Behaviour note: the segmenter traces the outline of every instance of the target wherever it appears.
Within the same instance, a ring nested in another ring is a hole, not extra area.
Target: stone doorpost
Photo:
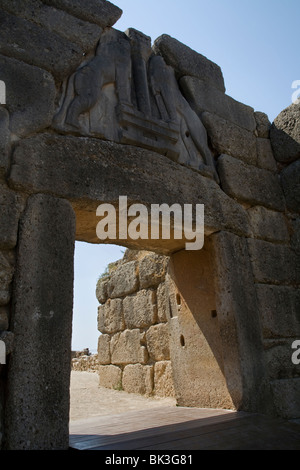
[[[228,408],[252,412],[273,413],[273,402],[270,393],[260,326],[260,316],[256,298],[254,279],[248,251],[247,240],[229,232],[219,232],[206,238],[204,249],[198,252],[181,251],[171,256],[168,277],[168,285],[170,297],[169,319],[171,343],[170,347],[176,396],[180,406],[196,406],[214,408]]]
[[[73,265],[75,234],[75,215],[68,201],[41,194],[30,196],[20,227],[13,305],[13,314],[14,350],[9,361],[8,378],[8,393],[6,406],[5,427],[6,432],[5,437],[6,448],[15,450],[24,449],[30,450],[67,449],[69,436],[69,386],[70,380],[73,295]]]

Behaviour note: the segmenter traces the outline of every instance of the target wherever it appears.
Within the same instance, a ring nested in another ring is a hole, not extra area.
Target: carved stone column
[[[15,336],[14,349],[10,357],[8,373],[8,387],[5,424],[5,444],[7,449],[18,450],[59,450],[68,448],[69,392],[71,357],[70,359],[71,345],[73,294],[73,263],[75,232],[75,216],[72,208],[68,201],[41,194],[37,194],[30,197],[21,223],[13,304],[13,316],[12,329]]]

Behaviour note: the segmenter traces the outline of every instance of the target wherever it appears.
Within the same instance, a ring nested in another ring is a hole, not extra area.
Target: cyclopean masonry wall
[[[122,389],[127,392],[164,397],[174,396],[174,388],[170,358],[169,333],[166,310],[165,277],[168,264],[168,257],[158,255],[154,253],[129,251],[127,250],[123,258],[109,275],[100,279],[97,284],[96,294],[101,305],[98,310],[98,328],[101,333],[98,345],[99,379],[100,385],[109,388]]]
[[[104,202],[118,208],[119,195],[127,196],[129,204],[138,202],[150,208],[152,204],[205,204],[205,245],[199,252],[185,251],[185,239],[153,240],[122,238],[118,233],[114,242],[132,249],[151,251],[171,257],[166,278],[169,299],[168,320],[175,395],[179,405],[196,406],[229,406],[241,410],[276,414],[284,418],[300,418],[300,366],[292,362],[292,342],[299,337],[299,283],[300,169],[299,104],[291,105],[270,124],[266,115],[227,96],[220,67],[170,36],[163,35],[151,45],[151,39],[131,28],[125,34],[113,28],[122,11],[105,0],[91,0],[83,6],[81,0],[1,0],[0,79],[6,83],[6,104],[0,106],[0,250],[1,272],[0,307],[1,340],[5,342],[7,357],[0,371],[0,439],[3,447],[9,449],[68,449],[68,431],[73,287],[73,253],[75,240],[98,244],[96,208]]]

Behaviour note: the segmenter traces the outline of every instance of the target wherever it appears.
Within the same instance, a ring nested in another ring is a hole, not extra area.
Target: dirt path
[[[98,382],[98,373],[72,371],[71,376],[70,399],[70,421],[74,421],[95,416],[113,415],[120,414],[130,411],[154,408],[161,406],[176,406],[174,398],[149,398],[134,394],[129,394],[123,391],[110,390],[103,387],[99,387]]]

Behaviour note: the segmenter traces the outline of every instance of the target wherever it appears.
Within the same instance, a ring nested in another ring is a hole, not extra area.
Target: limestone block
[[[271,141],[269,139],[261,138],[257,138],[256,143],[257,141],[257,166],[260,168],[275,172],[277,171],[276,161],[275,161],[271,145]]]
[[[252,231],[254,237],[263,239],[267,241],[289,242],[289,234],[285,217],[282,213],[269,210],[262,206],[255,206],[248,209],[248,213],[250,220]]]
[[[266,356],[266,360],[268,365],[268,369],[270,380],[284,379],[288,379],[295,378],[300,376],[300,369],[298,365],[294,364],[291,359],[294,349],[292,349],[293,339],[292,338],[288,339],[285,339],[269,341],[265,342]]]
[[[286,200],[286,203],[289,210],[295,212],[300,213],[300,160],[297,160],[284,169],[281,174],[281,182]]]
[[[41,0],[46,4],[59,9],[64,10],[70,14],[81,19],[97,24],[102,27],[107,27],[112,26],[120,18],[122,14],[122,10],[107,0],[91,0],[83,5],[81,0]]]
[[[271,382],[272,391],[276,408],[276,410],[280,417],[287,419],[299,418],[300,414],[300,378],[295,378],[291,379],[287,379],[275,380]]]
[[[287,337],[300,336],[300,290],[296,288],[288,286],[282,286],[262,284],[256,284],[256,290],[258,302],[258,306],[261,318],[262,329],[263,337],[268,338]]]
[[[8,250],[14,248],[17,242],[18,226],[20,214],[24,207],[24,202],[23,198],[14,191],[11,190],[5,185],[0,184],[0,218],[1,222],[0,239],[0,249]]]
[[[122,299],[110,299],[103,305],[99,306],[98,311],[98,328],[101,333],[106,334],[112,334],[124,330],[125,326],[123,312],[122,303]]]
[[[202,55],[168,35],[164,34],[157,39],[154,43],[153,49],[155,53],[162,56],[168,65],[172,66],[176,72],[177,78],[181,78],[183,76],[192,76],[208,82],[221,91],[224,92],[225,88],[223,76],[220,67]]]
[[[124,390],[129,393],[133,393],[145,395],[151,395],[153,390],[153,366],[146,366],[139,364],[130,365],[125,366],[123,373],[122,381],[122,385]]]
[[[108,299],[107,287],[108,285],[108,278],[102,278],[104,279],[99,279],[96,286],[96,297],[100,304],[104,304]]]
[[[12,258],[11,253],[3,251],[0,254],[0,305],[5,305],[9,303],[11,294],[11,284],[14,272],[14,267]]]
[[[119,199],[121,187],[122,193],[130,196],[130,201],[138,201],[144,204],[150,209],[150,204],[197,204],[201,203],[205,205],[205,230],[207,234],[222,229],[245,235],[249,234],[249,230],[247,214],[243,207],[223,192],[217,183],[156,153],[127,145],[116,144],[99,140],[49,134],[41,134],[35,137],[24,139],[15,147],[10,174],[10,186],[18,190],[44,192],[64,198],[72,199],[77,218],[77,227],[76,239],[93,243],[99,243],[95,228],[97,224],[96,210],[100,202],[116,203]],[[185,247],[185,240],[130,240],[131,248],[157,251],[158,245],[160,253],[168,254]]]
[[[227,155],[221,155],[218,160],[218,170],[221,182],[222,189],[231,197],[251,205],[261,205],[271,209],[282,211],[285,209],[285,203],[283,193],[277,176],[267,170],[259,169],[252,165],[249,165],[237,159]]]
[[[155,361],[162,361],[170,359],[169,336],[169,327],[167,323],[164,323],[151,326],[146,333],[146,339],[147,347],[149,354],[150,358]]]
[[[203,123],[206,128],[212,146],[217,154],[228,154],[247,163],[255,165],[257,160],[256,139],[253,133],[248,131],[237,125],[214,114],[205,111],[201,116]]]
[[[122,371],[119,367],[111,365],[101,366],[100,364],[99,369],[99,385],[102,387],[118,390],[122,389],[121,388],[122,380]]]
[[[34,23],[15,16],[8,13],[0,9],[1,30],[0,49],[0,54],[18,59],[27,63],[44,69],[53,74],[57,80],[62,80],[76,69],[82,61],[83,55],[86,51],[81,47],[44,28],[40,27]]]
[[[167,322],[168,316],[168,304],[167,291],[165,282],[163,282],[158,286],[157,291],[157,310],[158,322]]]
[[[111,360],[112,364],[130,364],[139,363],[144,364],[148,361],[148,356],[146,348],[142,344],[145,340],[145,336],[142,332],[141,334],[139,329],[132,330],[126,330],[120,333],[116,333],[111,339],[110,347],[111,355]]]
[[[139,274],[140,288],[145,289],[151,287],[155,287],[164,280],[167,267],[168,263],[168,258],[159,255],[155,253],[151,253],[150,255],[146,256],[140,260],[139,265]]]
[[[7,306],[0,306],[0,331],[3,331],[8,329],[9,325],[9,310]],[[1,297],[1,292],[0,294],[0,299]]]
[[[50,126],[55,110],[55,102],[56,92],[55,83],[52,77],[49,73],[42,69],[8,57],[0,56],[1,79],[6,83],[6,106],[10,114],[10,118],[9,127],[11,132],[21,137],[39,131]]]
[[[208,83],[195,77],[185,76],[180,79],[180,85],[184,95],[196,113],[200,116],[205,111],[212,113],[249,131],[252,132],[256,129],[256,122],[254,116],[254,109],[239,102],[230,97]]]
[[[9,121],[9,113],[4,107],[0,106],[0,176],[2,173],[4,174],[8,167],[9,159],[9,146],[10,142]],[[2,70],[0,78],[1,80],[2,74]]]
[[[95,24],[88,23],[65,12],[49,6],[38,0],[1,0],[1,7],[8,12],[29,21],[33,22],[39,26],[44,27],[45,29],[53,32],[65,39],[75,43],[85,50],[90,50],[94,48],[99,40],[102,30],[102,28]],[[52,0],[50,5],[54,6]]]
[[[175,397],[175,393],[173,381],[172,370],[172,366],[171,361],[161,361],[155,363],[154,368],[154,392],[156,396],[165,397]]]
[[[109,364],[111,363],[110,348],[110,335],[107,335],[103,334],[99,336],[98,343],[98,361],[100,365],[104,365]]]
[[[8,448],[16,450],[68,449],[69,441],[68,421],[69,417],[69,396],[71,357],[70,347],[72,331],[74,251],[75,237],[75,215],[69,202],[46,195],[38,194],[30,197],[20,225],[17,262],[15,274],[14,307],[13,329],[14,335],[14,350],[9,362],[8,385],[10,391],[6,407],[7,415],[6,426]],[[33,436],[33,429],[38,431]]]
[[[276,244],[260,240],[248,239],[249,252],[254,276],[256,282],[261,283],[279,284],[292,285],[300,282],[300,268],[299,257],[288,246]]]
[[[142,328],[146,328],[155,323],[157,318],[157,311],[156,296],[155,291],[143,289],[135,294],[125,297],[123,301],[123,308],[125,323],[127,329]]]
[[[292,104],[285,109],[277,116],[272,125],[270,131],[270,137],[275,159],[279,162],[286,163],[294,161],[300,157],[300,104]]]
[[[268,117],[265,113],[256,111],[254,115],[256,122],[256,128],[258,137],[268,139],[270,135],[270,130],[271,124]]]
[[[117,270],[113,272],[108,282],[107,289],[108,297],[112,299],[119,297],[123,297],[137,291],[138,287],[138,273],[137,271],[138,267],[138,263],[135,261],[131,261],[120,266]]]

